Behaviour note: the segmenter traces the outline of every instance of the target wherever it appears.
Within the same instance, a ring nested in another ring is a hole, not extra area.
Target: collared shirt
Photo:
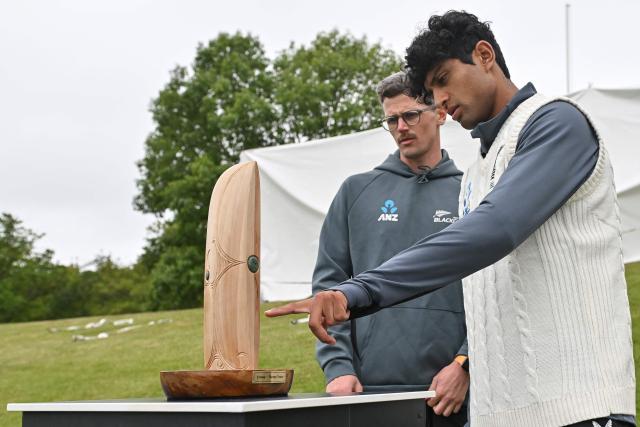
[[[497,135],[504,123],[514,110],[524,101],[536,93],[536,90],[532,83],[529,83],[518,91],[499,114],[493,118],[485,122],[478,124],[471,132],[471,137],[480,139],[480,152],[483,157],[487,154]]]

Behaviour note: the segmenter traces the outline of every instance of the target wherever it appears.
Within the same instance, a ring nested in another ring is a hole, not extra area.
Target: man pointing
[[[442,231],[425,238],[388,261],[308,300],[271,310],[267,316],[310,311],[310,328],[323,342],[332,343],[326,327],[433,291],[462,277],[471,369],[471,426],[552,426],[635,425],[635,380],[629,309],[621,248],[620,227],[612,170],[605,146],[589,116],[569,100],[543,97],[529,84],[519,89],[512,83],[503,55],[488,25],[469,13],[452,11],[429,19],[429,29],[417,36],[407,51],[408,73],[415,87],[432,92],[435,101],[481,142],[478,158],[463,177],[459,208],[462,219]]]

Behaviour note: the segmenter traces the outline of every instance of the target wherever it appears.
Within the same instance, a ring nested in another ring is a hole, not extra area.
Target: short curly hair
[[[428,28],[415,37],[411,44],[407,49],[406,59],[406,70],[414,96],[425,95],[424,83],[427,73],[447,59],[458,59],[464,63],[473,64],[471,53],[480,39],[488,42],[494,49],[497,63],[506,77],[511,78],[500,48],[487,22],[480,22],[476,16],[467,12],[450,10],[441,16],[435,15],[428,20]]]

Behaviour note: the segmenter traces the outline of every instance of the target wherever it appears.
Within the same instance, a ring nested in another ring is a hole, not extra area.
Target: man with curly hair
[[[452,11],[429,19],[429,28],[416,37],[407,51],[407,68],[414,90],[431,92],[435,101],[481,142],[477,160],[463,176],[459,207],[461,219],[443,231],[430,236],[375,269],[363,273],[313,298],[274,310],[270,315],[310,310],[310,328],[321,339],[331,343],[324,326],[374,312],[379,309],[432,291],[462,277],[468,335],[471,379],[470,426],[635,426],[635,380],[630,316],[621,246],[620,223],[611,164],[604,144],[588,114],[567,98],[550,98],[537,94],[531,82],[519,89],[513,84],[501,51],[488,25],[467,12]]]

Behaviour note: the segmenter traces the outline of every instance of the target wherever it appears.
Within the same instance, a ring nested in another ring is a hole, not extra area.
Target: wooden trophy
[[[260,261],[260,199],[259,170],[256,162],[247,162],[233,166],[223,173],[213,189],[208,216],[204,281],[204,363],[206,371],[164,371],[160,373],[163,390],[169,399],[183,399],[280,395],[288,394],[293,378],[293,370],[287,369],[271,370],[258,370],[259,347]]]

